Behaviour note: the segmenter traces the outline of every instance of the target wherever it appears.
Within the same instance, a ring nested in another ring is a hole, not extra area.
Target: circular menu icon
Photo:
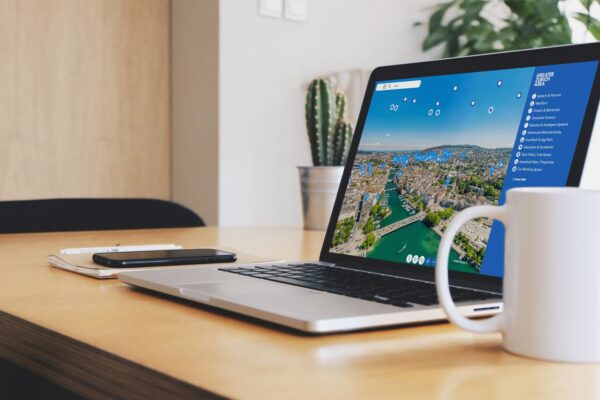
[[[425,262],[425,258],[424,256],[420,256],[419,260],[418,261],[419,265],[423,265]]]

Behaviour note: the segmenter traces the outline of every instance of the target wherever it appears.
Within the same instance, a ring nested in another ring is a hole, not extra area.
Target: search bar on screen
[[[404,81],[384,83],[379,83],[376,87],[376,91],[395,90],[408,89],[412,89],[419,88],[421,84],[421,80],[413,80],[409,81]]]

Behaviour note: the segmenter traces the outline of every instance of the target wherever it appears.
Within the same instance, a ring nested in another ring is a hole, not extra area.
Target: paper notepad
[[[136,268],[110,268],[94,263],[92,257],[93,254],[102,251],[96,251],[98,248],[86,248],[80,250],[88,252],[78,254],[78,249],[68,249],[70,254],[63,254],[62,250],[58,253],[61,255],[50,255],[47,259],[48,263],[53,267],[80,274],[98,279],[107,279],[116,278],[119,272],[132,271],[183,268],[196,268],[200,266],[212,266],[219,265],[218,263],[212,264],[183,265],[177,266],[148,267]],[[221,265],[242,264],[250,263],[255,264],[283,262],[283,260],[276,260],[239,253],[232,249],[228,248],[222,248],[222,250],[233,252],[237,254],[237,261],[234,263],[226,263]],[[130,246],[124,247],[125,251],[132,251]],[[170,245],[176,249],[182,246]],[[106,251],[106,248],[101,249]]]

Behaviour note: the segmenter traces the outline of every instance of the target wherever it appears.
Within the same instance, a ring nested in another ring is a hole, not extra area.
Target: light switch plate
[[[287,19],[301,22],[306,20],[307,0],[285,0],[284,17]]]
[[[283,0],[259,0],[259,11],[260,15],[277,18],[281,18],[283,13]]]

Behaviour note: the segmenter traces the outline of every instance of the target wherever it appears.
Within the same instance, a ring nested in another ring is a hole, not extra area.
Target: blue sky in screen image
[[[476,145],[488,148],[512,148],[533,75],[534,67],[406,79],[405,81],[421,79],[420,88],[379,91],[374,92],[359,149],[364,151],[417,150],[443,145]],[[399,82],[400,80],[376,82],[381,83]]]

